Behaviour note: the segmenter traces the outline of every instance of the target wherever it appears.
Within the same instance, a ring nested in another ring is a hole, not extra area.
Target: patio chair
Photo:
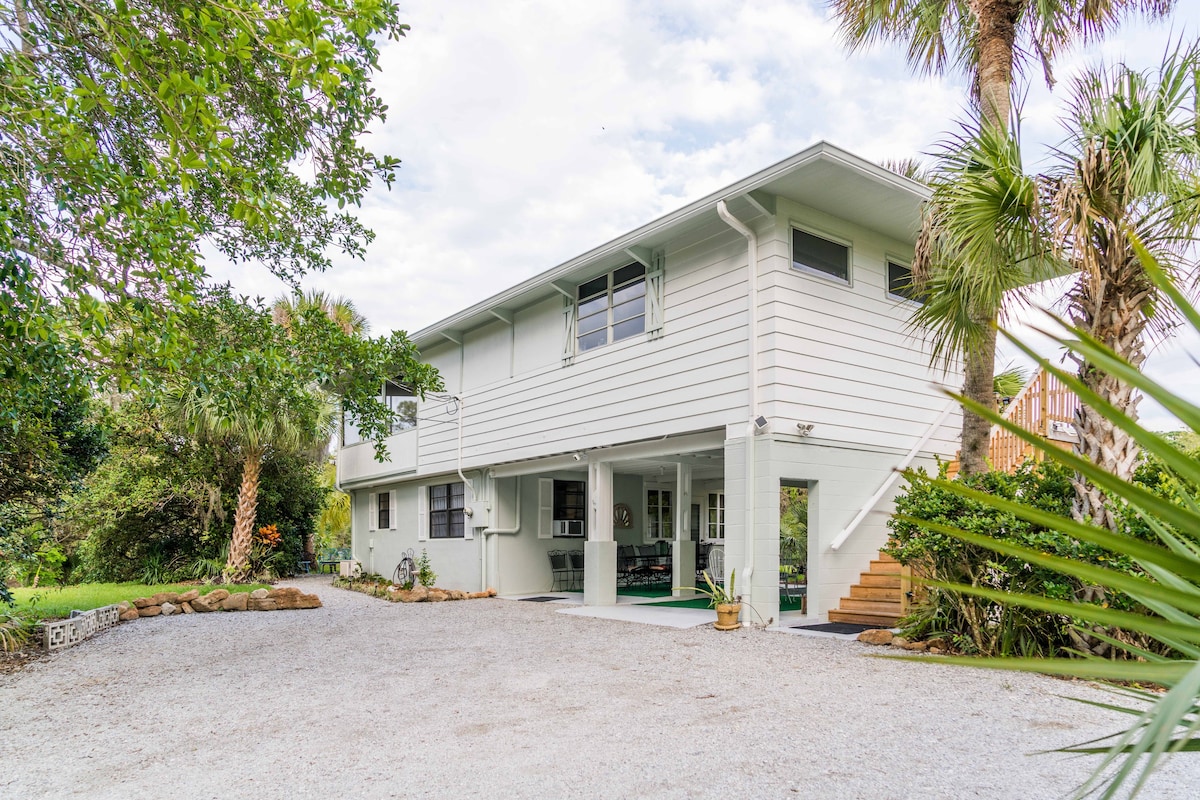
[[[720,547],[712,547],[708,555],[708,567],[707,571],[714,583],[722,586],[724,582],[724,550]]]
[[[548,552],[552,574],[552,591],[563,591],[567,585],[569,587],[571,570],[567,551],[560,551],[557,550]]]
[[[616,569],[617,573],[617,586],[622,587],[630,587],[639,580],[638,565],[636,551],[633,545],[618,545]]]
[[[642,566],[645,570],[646,583],[651,584],[666,582],[670,583],[671,567],[669,563],[663,563],[663,557],[655,544],[638,545],[638,556]]]
[[[573,550],[568,552],[568,559],[570,571],[569,576],[569,589],[575,591],[583,589],[585,571],[584,566],[584,550]]]

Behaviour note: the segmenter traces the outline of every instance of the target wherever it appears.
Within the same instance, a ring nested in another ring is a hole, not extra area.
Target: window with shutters
[[[632,337],[646,332],[646,268],[639,263],[634,263],[600,276],[577,287],[576,351],[581,353],[600,346]]]

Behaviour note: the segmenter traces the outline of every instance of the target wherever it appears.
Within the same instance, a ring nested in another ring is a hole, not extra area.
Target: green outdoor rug
[[[618,595],[634,596],[641,597],[670,597],[672,588],[669,584],[654,584],[645,586],[623,587],[618,587],[617,591]]]
[[[642,605],[684,608],[709,608],[709,602],[707,598],[695,598],[690,600],[647,603]],[[793,601],[781,600],[780,608],[781,612],[788,611],[801,611],[801,603],[799,600]]]
[[[705,598],[693,598],[693,599],[665,602],[660,602],[641,604],[639,605],[670,607],[677,608],[700,609],[705,609],[709,608],[709,601]]]

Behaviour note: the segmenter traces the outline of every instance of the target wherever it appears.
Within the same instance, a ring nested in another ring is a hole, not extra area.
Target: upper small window
[[[837,278],[843,281],[849,282],[849,247],[794,228],[792,232],[792,254],[793,268],[799,269],[814,270]]]
[[[578,352],[625,339],[645,332],[645,267],[638,262],[598,277],[578,287],[577,328],[576,332]]]
[[[392,381],[385,381],[383,400],[392,413],[391,427],[392,433],[411,429],[416,427],[417,421],[416,415],[417,411],[416,397],[410,388]]]
[[[923,299],[914,286],[911,267],[889,260],[887,264],[888,276],[888,294],[920,303]]]

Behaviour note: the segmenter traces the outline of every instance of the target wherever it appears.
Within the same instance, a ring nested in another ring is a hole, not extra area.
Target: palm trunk
[[[987,319],[984,341],[976,348],[965,355],[963,395],[993,411],[995,407],[994,377],[993,376],[996,345],[996,330]],[[983,473],[989,469],[988,460],[992,425],[990,421],[964,409],[963,413],[960,464],[960,474],[967,475]]]
[[[1135,256],[1120,254],[1118,266],[1104,269],[1104,276],[1082,274],[1073,298],[1073,321],[1135,368],[1140,369],[1145,358],[1143,335],[1147,322],[1143,309],[1151,299],[1151,286],[1145,277]],[[1076,416],[1077,441],[1076,452],[1107,472],[1125,480],[1132,478],[1140,450],[1135,441],[1094,409],[1083,404]],[[1133,387],[1106,373],[1089,362],[1080,360],[1078,374],[1084,385],[1136,421],[1139,398]],[[1106,508],[1104,492],[1081,478],[1076,478],[1073,516],[1080,521],[1089,519],[1096,525],[1117,531],[1117,524]]]
[[[977,89],[982,118],[988,126],[1007,127],[1011,109],[1011,89],[1016,28],[1020,10],[1017,0],[973,0],[972,9],[979,25],[979,68]],[[983,341],[971,351],[964,354],[964,396],[991,410],[995,408],[994,381],[996,343],[995,312],[979,315],[971,321],[982,326],[986,331]],[[968,475],[986,472],[989,468],[988,459],[992,423],[964,409],[963,413],[960,462],[960,474]]]
[[[261,447],[247,448],[244,458],[242,478],[240,486],[232,539],[225,571],[232,580],[239,581],[248,578],[253,529],[256,520],[257,498],[263,451]]]

